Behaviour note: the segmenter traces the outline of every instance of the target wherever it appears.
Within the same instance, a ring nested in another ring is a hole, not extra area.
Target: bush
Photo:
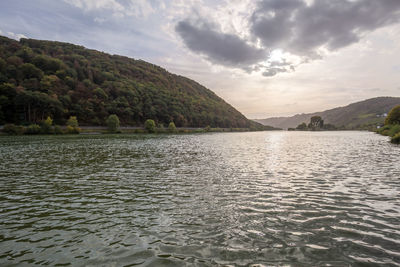
[[[40,125],[42,133],[47,134],[53,133],[52,124],[53,121],[48,115],[47,119],[41,122],[41,127]]]
[[[28,126],[25,133],[28,134],[39,134],[41,131],[41,129],[39,125],[35,124],[32,124]]]
[[[385,120],[385,125],[400,124],[400,105],[399,105],[395,107],[389,112],[389,113]]]
[[[77,117],[75,116],[70,116],[67,122],[67,126],[75,127],[79,127]]]
[[[145,121],[144,127],[146,131],[150,133],[154,133],[155,131],[155,124],[154,120],[149,119]]]
[[[175,122],[170,122],[168,127],[168,131],[171,133],[176,133],[177,131],[176,127],[174,123]]]
[[[73,127],[69,125],[68,125],[66,129],[66,133],[69,134],[79,134],[81,130],[81,129],[77,127]]]
[[[120,126],[120,122],[118,116],[114,114],[112,114],[107,118],[106,123],[109,131],[112,132],[117,132]]]
[[[4,132],[11,135],[23,135],[26,130],[26,128],[22,126],[17,126],[13,124],[5,124],[3,128],[3,132]]]
[[[391,127],[391,125],[386,125],[382,127],[378,129],[377,128],[377,133],[382,135],[387,136],[389,133],[389,131]]]
[[[60,126],[56,125],[55,127],[54,125],[54,133],[57,134],[63,134],[63,132]]]
[[[400,132],[400,124],[395,124],[397,125],[392,125],[388,131],[388,135],[392,137],[396,135],[396,134]]]
[[[398,133],[391,138],[391,143],[398,144],[400,144],[400,132]]]

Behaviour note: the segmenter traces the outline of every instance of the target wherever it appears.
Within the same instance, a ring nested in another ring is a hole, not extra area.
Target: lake
[[[400,146],[390,144],[387,137],[367,132],[277,132],[188,134],[184,135],[152,135],[36,136],[0,137],[0,266],[44,265],[55,266],[224,266],[400,266]]]

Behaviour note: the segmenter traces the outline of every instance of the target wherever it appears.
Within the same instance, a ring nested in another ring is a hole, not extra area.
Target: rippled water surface
[[[219,265],[244,266],[400,266],[400,146],[391,145],[386,137],[364,132],[259,132],[255,133],[222,133],[191,135],[135,135],[0,137],[0,266],[42,265],[59,266],[212,266]]]

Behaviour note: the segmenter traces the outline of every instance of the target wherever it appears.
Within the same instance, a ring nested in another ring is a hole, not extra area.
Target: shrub
[[[400,124],[400,105],[396,106],[388,113],[388,115],[385,120],[385,125],[398,124]]]
[[[67,126],[66,131],[67,134],[78,134],[82,131],[81,130],[79,127],[78,121],[76,116],[70,116],[67,122]]]
[[[112,132],[117,132],[120,126],[120,122],[118,116],[114,114],[112,114],[107,118],[106,123],[109,131]]]
[[[386,125],[382,127],[378,129],[377,128],[377,133],[381,134],[382,135],[387,136],[389,133],[389,131],[391,127],[391,125]]]
[[[69,134],[79,134],[81,130],[81,129],[77,127],[73,127],[69,125],[68,125],[66,129],[66,133]]]
[[[171,133],[176,133],[177,131],[176,127],[174,123],[175,122],[170,122],[168,127],[168,131]]]
[[[23,135],[26,130],[26,128],[22,126],[18,126],[13,124],[5,124],[3,128],[3,132],[4,132],[11,135]]]
[[[67,126],[75,127],[79,127],[77,117],[75,116],[70,116],[67,122]]]
[[[39,134],[41,131],[41,129],[39,125],[35,124],[33,124],[29,125],[26,129],[26,132],[24,133],[29,134]]]
[[[149,119],[145,121],[144,127],[146,131],[150,133],[154,133],[155,131],[155,124],[154,120]]]
[[[52,125],[53,120],[48,116],[47,119],[41,122],[41,126],[40,126],[42,133],[49,134],[53,132]]]
[[[57,134],[63,134],[63,132],[60,126],[56,125],[54,127],[54,133]]]
[[[400,132],[400,124],[394,124],[396,125],[392,125],[388,131],[388,135],[390,136],[394,136],[398,133]]]
[[[391,143],[398,144],[400,144],[400,132],[398,133],[391,138]]]

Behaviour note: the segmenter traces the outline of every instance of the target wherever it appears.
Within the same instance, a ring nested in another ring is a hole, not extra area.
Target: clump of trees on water
[[[398,105],[393,108],[388,114],[388,115],[385,120],[384,126],[378,129],[377,132],[380,134],[391,137],[391,142],[396,144],[400,144],[400,105]]]
[[[321,131],[338,130],[336,129],[338,128],[331,124],[325,124],[323,119],[319,116],[313,116],[312,118],[311,116],[310,122],[307,124],[304,122],[300,124],[295,128],[290,128],[287,130],[292,131]]]

